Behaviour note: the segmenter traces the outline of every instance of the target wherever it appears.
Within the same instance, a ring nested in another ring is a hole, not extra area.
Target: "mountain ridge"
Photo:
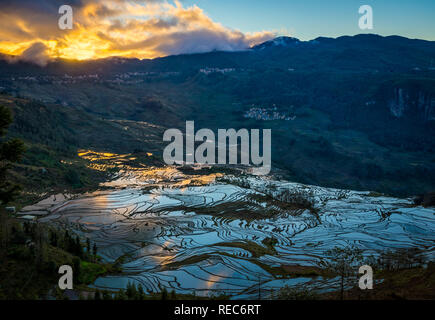
[[[381,41],[389,41],[391,45],[395,42],[403,42],[400,44],[423,44],[435,46],[435,41],[415,38],[409,38],[397,35],[392,35],[384,36],[376,34],[364,34],[346,35],[335,37],[326,37],[320,36],[310,40],[301,40],[297,38],[289,36],[279,36],[272,39],[252,46],[243,50],[227,51],[217,50],[201,53],[184,53],[173,55],[164,56],[148,59],[141,59],[132,57],[112,56],[102,58],[82,60],[75,60],[59,58],[50,60],[48,64],[59,63],[89,63],[114,62],[117,64],[122,64],[126,62],[137,62],[142,63],[153,62],[165,59],[177,57],[202,56],[219,53],[241,53],[262,50],[267,48],[280,47],[288,48],[303,47],[311,46],[315,44],[332,45],[355,44],[357,40],[362,40],[366,44],[375,44]],[[19,59],[19,55],[9,55],[0,53],[0,60],[5,61],[15,59]],[[17,61],[12,64],[30,64],[30,62]],[[46,68],[43,65],[41,69]]]

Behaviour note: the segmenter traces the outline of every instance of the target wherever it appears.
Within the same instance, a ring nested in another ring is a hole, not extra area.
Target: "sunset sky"
[[[150,58],[174,54],[200,52],[215,50],[241,50],[279,35],[290,35],[306,41],[321,36],[332,36],[351,35],[364,32],[358,28],[358,7],[363,4],[372,5],[374,14],[374,29],[369,32],[384,35],[396,34],[413,38],[435,40],[435,20],[433,16],[435,9],[435,1],[429,0],[414,1],[390,0],[377,1],[371,0],[362,1],[348,0],[334,1],[312,0],[273,0],[265,1],[243,0],[185,0],[175,1],[153,0],[0,0],[0,53],[18,56],[23,60],[32,60],[43,65],[49,58],[91,59],[115,56]],[[64,4],[72,5],[74,12],[74,25],[72,30],[62,30],[58,28],[59,7]]]

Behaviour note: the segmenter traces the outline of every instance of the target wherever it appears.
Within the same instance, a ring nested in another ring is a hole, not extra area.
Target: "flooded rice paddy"
[[[311,275],[288,276],[277,271],[284,266],[315,267],[328,249],[352,243],[363,249],[366,256],[374,255],[386,249],[403,248],[422,248],[429,259],[434,260],[435,232],[435,210],[412,205],[412,200],[387,197],[364,192],[347,191],[317,187],[253,177],[246,178],[243,185],[219,181],[219,175],[204,176],[187,176],[173,168],[147,170],[147,174],[124,171],[113,181],[105,185],[111,189],[75,196],[53,196],[35,205],[23,209],[22,214],[39,216],[39,221],[66,227],[97,244],[100,256],[110,263],[122,258],[123,274],[99,277],[92,286],[100,288],[115,290],[126,287],[128,282],[140,283],[149,292],[159,292],[164,288],[178,292],[207,296],[226,294],[238,299],[266,297],[283,286],[311,288],[321,291],[333,290],[337,279]],[[289,210],[274,204],[272,199],[260,196],[267,190],[300,190],[310,193],[315,201],[315,214],[307,209]],[[272,245],[265,245],[264,239],[276,239]]]

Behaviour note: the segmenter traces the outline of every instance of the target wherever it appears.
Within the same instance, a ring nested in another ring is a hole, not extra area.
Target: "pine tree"
[[[74,283],[80,283],[80,279],[81,269],[81,262],[80,258],[76,257],[74,257],[73,260],[73,269],[74,275],[73,279]]]
[[[129,300],[133,300],[134,299],[135,291],[135,287],[133,283],[129,282],[127,283],[126,294]]]
[[[94,243],[93,248],[93,255],[96,256],[97,254],[97,247],[96,243]]]
[[[143,291],[143,287],[140,283],[138,286],[137,292],[138,290],[138,299],[140,300],[144,300],[145,296],[144,289]]]
[[[170,296],[171,300],[176,300],[176,293],[174,289],[171,291],[171,292]]]
[[[167,292],[166,288],[163,288],[162,292],[161,293],[161,300],[167,300],[168,296],[168,292]]]

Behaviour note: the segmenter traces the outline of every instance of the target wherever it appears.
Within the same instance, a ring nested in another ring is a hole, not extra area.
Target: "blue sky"
[[[358,7],[367,4],[372,6],[374,19],[374,29],[369,32],[384,35],[399,35],[408,37],[435,40],[435,0],[338,0],[228,0],[183,0],[183,4],[195,4],[206,12],[213,20],[221,23],[225,26],[245,32],[251,32],[265,30],[275,30],[281,34],[287,33],[303,40],[308,40],[321,36],[335,37],[343,35],[352,35],[365,32],[358,28]]]

